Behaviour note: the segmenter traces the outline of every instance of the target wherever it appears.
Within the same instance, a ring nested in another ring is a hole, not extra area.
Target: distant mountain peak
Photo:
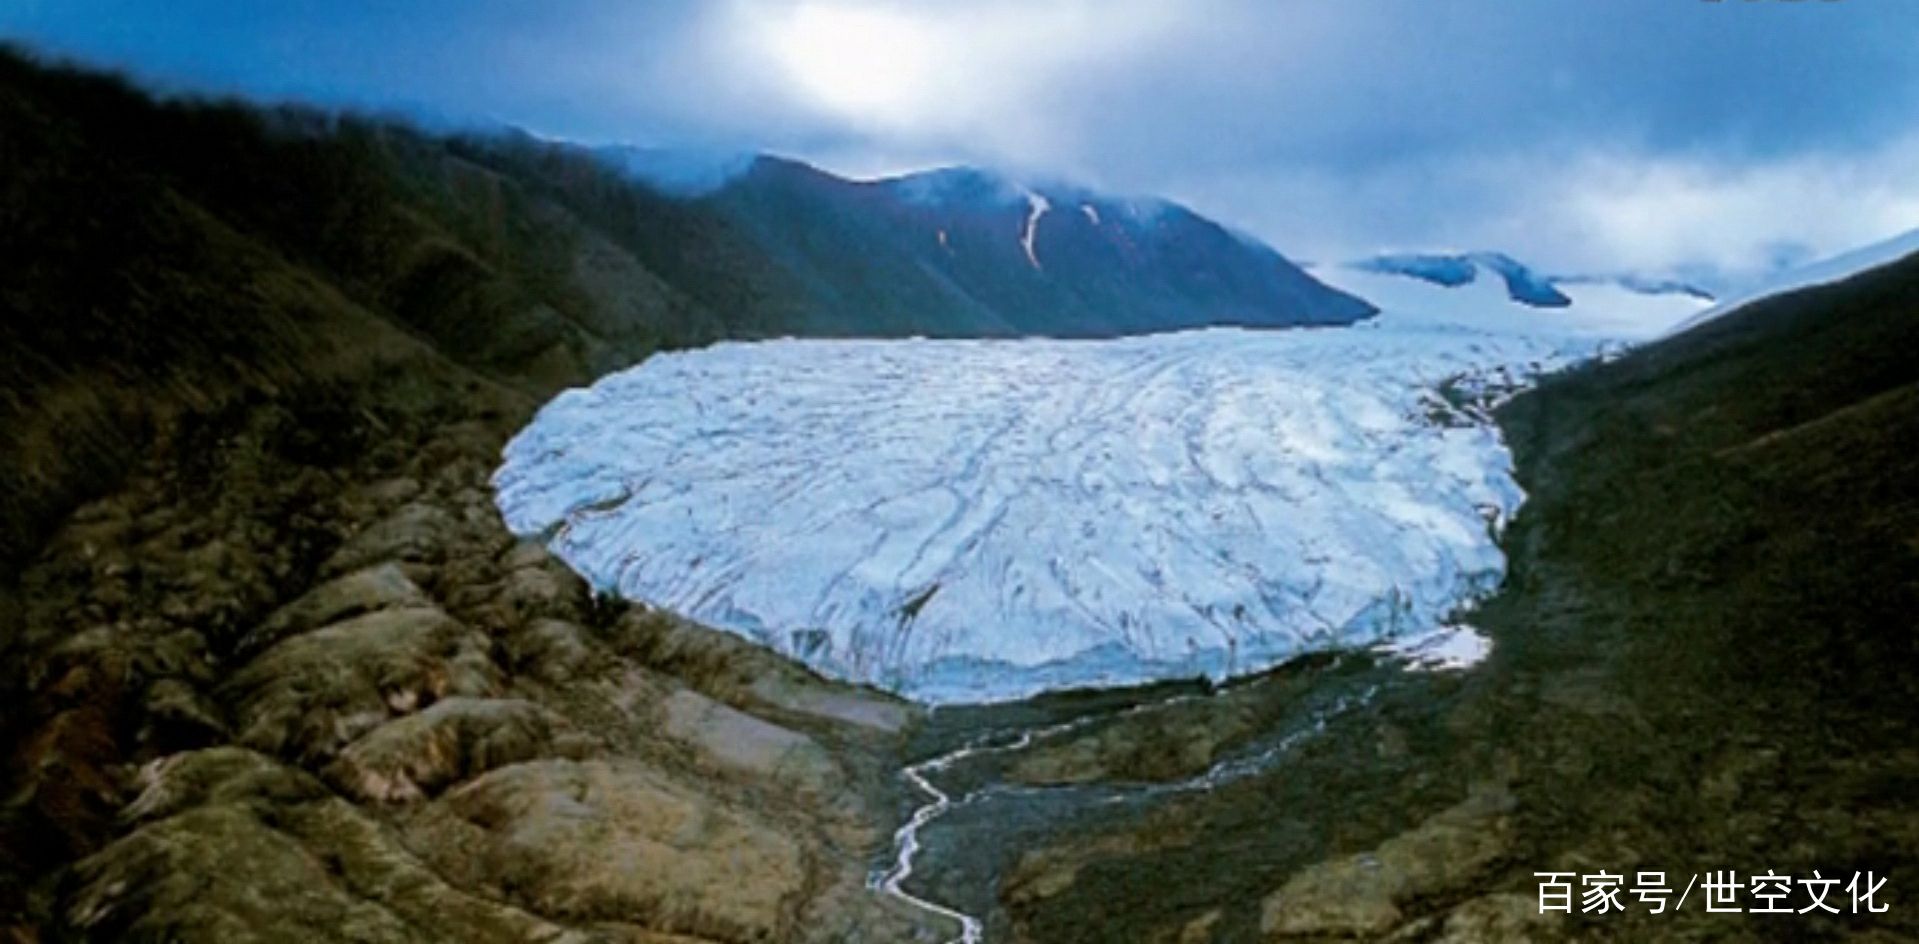
[[[1505,281],[1509,296],[1516,302],[1538,308],[1562,308],[1571,305],[1571,299],[1557,289],[1550,278],[1545,277],[1501,251],[1474,251],[1461,253],[1389,253],[1351,263],[1353,267],[1366,271],[1407,276],[1450,288],[1472,283],[1482,268]]]
[[[1476,251],[1423,251],[1386,253],[1348,263],[1348,267],[1367,272],[1409,277],[1452,289],[1474,283],[1482,269],[1503,279],[1512,301],[1537,308],[1563,308],[1573,303],[1564,288],[1585,285],[1609,285],[1644,296],[1686,296],[1699,301],[1712,302],[1715,294],[1687,279],[1637,273],[1547,275],[1504,252],[1484,250]]]
[[[1602,284],[1613,284],[1642,295],[1683,295],[1705,302],[1712,302],[1716,299],[1715,293],[1693,282],[1682,278],[1627,272],[1612,274],[1555,275],[1551,278],[1556,285]]]

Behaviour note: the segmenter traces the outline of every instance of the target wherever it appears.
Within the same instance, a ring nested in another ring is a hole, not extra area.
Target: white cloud
[[[1749,271],[1775,259],[1782,243],[1833,252],[1919,225],[1919,69],[1910,53],[1919,22],[1898,6],[1779,5],[1779,10],[1641,0],[1582,5],[1581,11],[1489,0],[971,0],[713,0],[705,2],[438,0],[456,15],[374,7],[341,17],[295,8],[239,19],[213,9],[116,9],[111,17],[78,1],[0,10],[0,30],[113,62],[127,61],[165,82],[376,107],[399,104],[451,118],[488,116],[566,138],[726,150],[773,150],[854,174],[887,173],[942,163],[977,163],[1032,176],[1060,176],[1123,193],[1168,195],[1306,259],[1338,259],[1386,248],[1495,246],[1557,269],[1672,268]]]
[[[1060,160],[1078,139],[1074,125],[1088,116],[1054,107],[1068,94],[1131,60],[1178,28],[1177,5],[1157,0],[1085,0],[1043,5],[1007,0],[958,5],[916,4],[867,0],[806,0],[797,4],[739,0],[711,24],[726,61],[744,73],[740,81],[748,96],[815,115],[857,133],[884,140],[894,149],[948,147],[1029,164]]]
[[[1364,169],[1331,169],[1311,164],[1251,166],[1231,172],[1208,171],[1130,182],[1141,188],[1158,190],[1265,238],[1292,256],[1331,262],[1391,249],[1501,249],[1554,272],[1642,271],[1693,274],[1728,288],[1792,259],[1833,255],[1919,227],[1919,132],[1873,147],[1778,156],[1662,154],[1613,146],[1421,155]]]
[[[1813,136],[1771,155],[1737,132],[1753,116],[1804,124],[1806,103],[1831,89],[1730,107],[1714,86],[1675,99],[1661,65],[1622,74],[1608,40],[1568,47],[1572,26],[1539,12],[1410,17],[1396,3],[1357,1],[1335,8],[1309,3],[984,0],[963,5],[884,0],[734,0],[704,17],[710,42],[698,108],[705,117],[837,170],[871,174],[959,160],[1063,174],[1126,192],[1165,194],[1268,239],[1287,253],[1320,260],[1415,246],[1497,247],[1559,269],[1709,270],[1748,275],[1776,261],[1782,244],[1836,252],[1919,224],[1919,201],[1908,169],[1919,166],[1919,136],[1856,154]],[[1667,12],[1664,27],[1680,45],[1736,25]],[[1714,75],[1747,61],[1727,53]]]
[[[1773,261],[1780,246],[1799,245],[1814,256],[1831,255],[1919,227],[1919,133],[1863,153],[1814,153],[1773,160],[1590,157],[1572,171],[1564,201],[1556,209],[1560,239],[1587,247],[1591,255],[1631,267],[1685,265],[1712,268],[1734,275],[1753,275]]]

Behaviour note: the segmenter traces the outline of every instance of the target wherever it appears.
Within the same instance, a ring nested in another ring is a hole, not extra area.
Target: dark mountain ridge
[[[1173,203],[1109,199],[1070,185],[1024,186],[974,168],[951,168],[874,181],[853,181],[783,158],[761,156],[688,203],[690,209],[707,212],[750,245],[715,255],[755,254],[767,260],[766,271],[750,276],[797,334],[863,334],[1104,336],[1214,325],[1277,327],[1350,323],[1373,313],[1371,305],[1323,285],[1270,248],[1228,233],[1223,227]],[[700,269],[696,255],[684,278],[692,284],[722,278],[725,272]]]

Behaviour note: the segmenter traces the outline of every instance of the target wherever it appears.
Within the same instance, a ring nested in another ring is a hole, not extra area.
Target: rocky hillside
[[[608,236],[532,186],[410,131],[302,114],[150,102],[117,82],[0,57],[0,251],[10,263],[0,287],[0,524],[6,576],[0,588],[0,751],[0,940],[893,941],[935,938],[948,928],[863,887],[896,822],[896,742],[917,711],[890,698],[825,682],[725,637],[659,614],[599,602],[561,565],[502,530],[486,482],[503,442],[547,392],[654,349],[740,331],[639,265]]]
[[[209,414],[250,399],[289,400],[301,386],[328,388],[346,402],[346,421],[374,404],[415,415],[448,408],[463,416],[526,409],[534,397],[627,363],[662,345],[697,343],[746,327],[722,322],[661,280],[560,204],[438,142],[399,128],[293,111],[262,113],[238,106],[151,102],[112,78],[42,69],[15,57],[0,57],[0,197],[8,211],[0,245],[11,265],[0,294],[1,320],[0,460],[15,480],[0,499],[0,560],[18,561],[74,501],[111,485],[174,418]]]

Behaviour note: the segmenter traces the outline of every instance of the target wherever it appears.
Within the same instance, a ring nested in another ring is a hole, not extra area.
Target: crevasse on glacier
[[[667,354],[554,399],[508,447],[495,482],[506,524],[522,535],[545,535],[559,555],[598,586],[746,635],[840,678],[869,682],[932,702],[997,700],[1049,688],[1257,670],[1305,649],[1355,644],[1434,627],[1462,602],[1496,584],[1504,564],[1491,532],[1522,500],[1495,428],[1445,410],[1433,388],[1452,377],[1509,378],[1592,352],[1592,339],[1478,331],[1454,325],[1386,322],[1356,329],[1262,332],[1221,329],[1104,341],[764,341]]]

